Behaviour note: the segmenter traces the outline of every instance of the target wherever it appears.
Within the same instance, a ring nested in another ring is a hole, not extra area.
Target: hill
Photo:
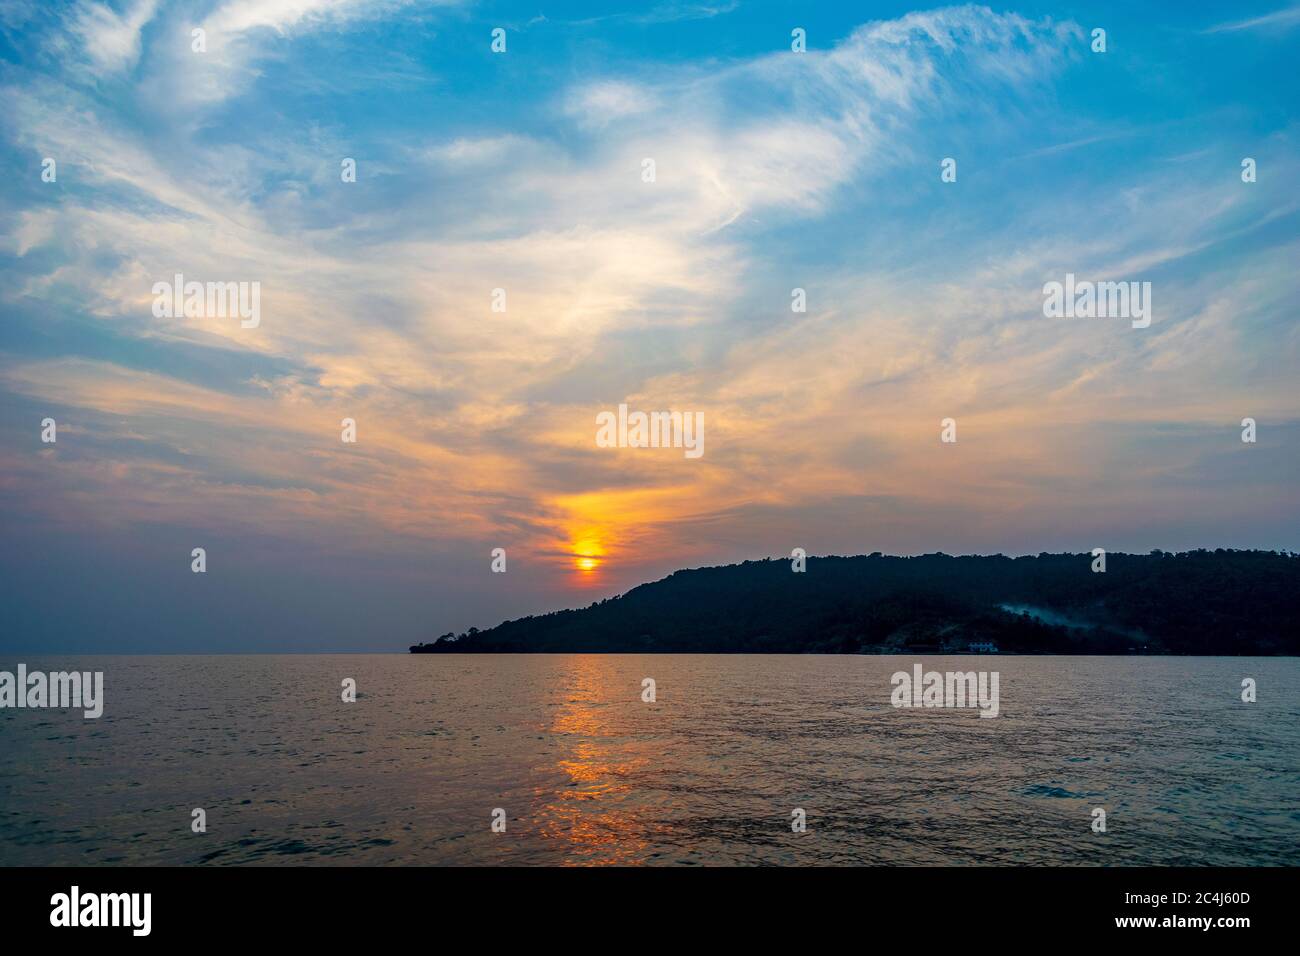
[[[749,561],[736,565],[685,570],[584,608],[531,616],[413,646],[412,653],[580,652],[809,653],[885,653],[966,652],[973,643],[992,643],[1003,653],[1088,654],[1294,655],[1300,652],[1300,555],[1284,552],[1222,550],[1179,553],[1108,554],[1105,573],[1093,573],[1091,554],[1042,554],[1024,557],[924,555],[904,558],[884,555],[808,558],[805,573],[793,573],[789,559]]]

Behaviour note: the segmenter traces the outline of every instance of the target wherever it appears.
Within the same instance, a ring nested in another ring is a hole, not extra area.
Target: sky
[[[806,553],[1028,553],[1296,547],[1300,525],[1297,293],[1300,289],[1299,4],[1021,3],[1006,7],[762,2],[493,3],[380,0],[203,0],[52,3],[0,0],[0,650],[17,653],[397,650],[442,633],[601,600],[681,568]],[[703,414],[705,452],[599,445],[597,415],[627,407]],[[1044,285],[1064,278],[1150,283],[1151,321],[1044,315]],[[259,321],[159,309],[155,284],[185,281],[258,283]]]

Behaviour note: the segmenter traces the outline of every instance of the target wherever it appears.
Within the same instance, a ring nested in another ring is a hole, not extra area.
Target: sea
[[[104,715],[87,720],[79,710],[0,708],[0,865],[872,865],[1256,866],[1300,864],[1300,660],[1293,658],[954,656],[611,655],[320,655],[35,657],[22,659],[29,670],[104,672]],[[1000,701],[995,719],[971,707],[895,707],[893,675],[920,663],[926,672],[997,672]],[[19,660],[0,659],[0,670],[14,671]]]

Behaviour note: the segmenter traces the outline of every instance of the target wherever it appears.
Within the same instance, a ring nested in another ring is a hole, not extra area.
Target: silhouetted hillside
[[[1105,573],[1093,573],[1090,554],[1042,554],[1028,557],[923,555],[916,557],[869,556],[808,558],[806,572],[794,573],[788,559],[753,561],[730,566],[685,570],[588,607],[529,617],[411,647],[413,653],[518,652],[905,653],[966,651],[971,643],[992,642],[1002,653],[1246,655],[1295,655],[1300,649],[1300,555],[1285,552],[1202,550],[1179,554],[1107,555]]]

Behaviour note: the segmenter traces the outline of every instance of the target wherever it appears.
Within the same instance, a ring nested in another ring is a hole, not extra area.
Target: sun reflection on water
[[[561,708],[549,729],[563,740],[572,739],[568,752],[557,760],[554,767],[561,775],[562,784],[537,796],[545,803],[539,810],[541,835],[565,846],[565,862],[570,865],[626,865],[644,862],[653,826],[641,818],[636,806],[635,778],[650,762],[642,757],[610,759],[617,745],[604,739],[619,736],[613,725],[612,700],[619,700],[616,687],[619,679],[608,659],[598,655],[576,655],[566,660]]]

